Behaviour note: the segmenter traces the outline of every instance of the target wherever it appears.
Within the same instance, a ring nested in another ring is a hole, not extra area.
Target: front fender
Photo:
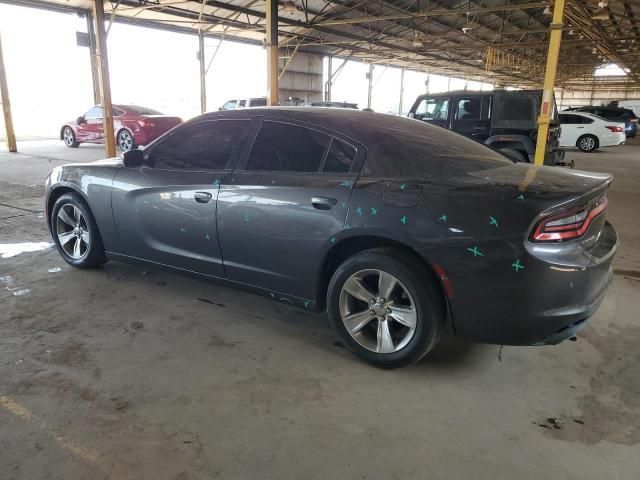
[[[45,206],[48,225],[49,225],[52,206],[60,195],[72,191],[81,196],[89,207],[97,223],[105,250],[110,252],[121,253],[122,249],[113,218],[111,203],[111,192],[113,180],[118,170],[117,163],[107,164],[100,166],[95,164],[73,165],[67,165],[54,168],[50,173],[46,181]]]

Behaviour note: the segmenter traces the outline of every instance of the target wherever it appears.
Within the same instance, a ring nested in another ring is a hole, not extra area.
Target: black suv
[[[511,91],[503,90],[485,91],[459,91],[422,95],[417,98],[409,113],[410,117],[447,128],[490,146],[516,161],[533,163],[534,159],[538,125],[537,121],[540,111],[542,90]],[[552,122],[550,126],[544,163],[548,165],[559,165],[564,158],[564,151],[559,149],[560,126],[554,101],[552,109]]]
[[[574,107],[566,109],[565,111],[575,111],[588,113],[613,121],[619,122],[625,124],[625,132],[627,137],[636,137],[638,126],[638,118],[632,110],[620,107],[612,106],[583,106],[581,107]]]

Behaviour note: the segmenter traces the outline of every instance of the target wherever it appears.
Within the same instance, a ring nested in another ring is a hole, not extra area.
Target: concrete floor
[[[615,277],[606,301],[577,341],[550,347],[504,347],[500,362],[496,346],[466,344],[449,338],[419,364],[397,371],[382,371],[360,363],[337,343],[324,318],[264,298],[180,276],[112,262],[98,271],[80,271],[67,266],[52,248],[9,256],[8,244],[49,241],[42,214],[42,181],[48,169],[63,162],[101,158],[103,148],[90,146],[68,151],[58,142],[35,142],[20,146],[26,154],[0,154],[0,247],[5,252],[0,261],[0,474],[3,479],[369,479],[635,479],[640,477],[640,281],[640,143],[593,154],[570,153],[579,168],[615,174],[607,216],[620,232],[621,247],[615,261]]]

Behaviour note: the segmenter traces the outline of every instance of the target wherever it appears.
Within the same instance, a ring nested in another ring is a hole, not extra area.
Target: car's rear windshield
[[[395,119],[376,128],[375,134],[368,146],[368,152],[363,174],[370,176],[395,177],[423,177],[457,175],[464,175],[474,172],[502,167],[513,163],[498,152],[480,143],[441,127],[430,125],[418,120],[404,119]]]
[[[164,115],[160,112],[149,108],[137,106],[127,106],[126,109],[134,113],[141,115]]]

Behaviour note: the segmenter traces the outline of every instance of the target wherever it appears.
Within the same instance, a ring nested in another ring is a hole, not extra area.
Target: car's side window
[[[305,127],[274,121],[264,121],[255,141],[246,166],[246,170],[284,172],[318,172],[331,138],[329,135]]]
[[[180,128],[151,150],[146,162],[149,167],[160,169],[183,170],[213,170],[224,169],[229,161],[237,152],[241,146],[239,141],[248,129],[250,120],[214,120],[196,123]]]
[[[482,103],[480,97],[469,97],[467,98],[462,98],[458,99],[457,105],[456,118],[458,120],[480,120],[481,116],[481,111]]]
[[[85,120],[101,119],[103,118],[102,107],[97,106],[93,106],[84,116]]]
[[[417,108],[414,116],[418,119],[427,120],[447,120],[448,116],[449,102],[448,98],[440,98],[437,97],[433,98],[424,98]]]
[[[559,115],[561,123],[566,124],[580,124],[584,123],[582,118],[585,118],[578,115],[567,114]]]
[[[346,173],[350,171],[356,156],[357,151],[356,148],[340,140],[334,138],[331,142],[331,145],[327,154],[325,160],[322,170],[323,172]]]
[[[236,108],[237,100],[229,100],[231,101],[227,101],[222,107],[222,110],[232,110]]]

